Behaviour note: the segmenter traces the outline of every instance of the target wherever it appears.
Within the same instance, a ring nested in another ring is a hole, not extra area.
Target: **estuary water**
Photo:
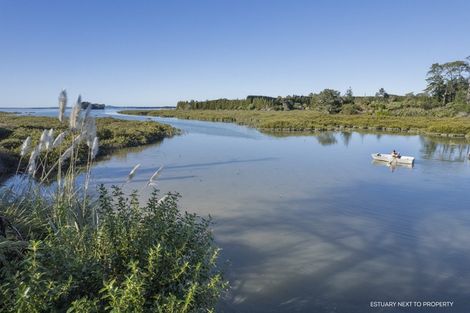
[[[217,309],[224,312],[470,312],[470,168],[468,143],[454,139],[435,139],[419,136],[330,132],[303,135],[275,136],[261,133],[254,129],[230,124],[160,118],[149,118],[181,128],[183,134],[146,147],[124,150],[98,163],[93,170],[95,183],[122,184],[131,168],[138,163],[142,164],[132,183],[125,186],[126,190],[138,189],[145,194],[151,191],[146,186],[147,180],[159,165],[165,165],[158,187],[162,192],[177,191],[182,195],[180,206],[189,211],[212,216],[215,222],[213,227],[217,244],[222,248],[221,261],[232,287]],[[370,154],[376,152],[388,153],[393,149],[417,159],[414,168],[392,167],[372,162]],[[374,301],[451,301],[452,307],[390,308],[374,306]],[[115,109],[106,109],[97,115],[133,119],[150,119],[146,117],[120,116]],[[56,110],[30,110],[31,114],[53,115]]]

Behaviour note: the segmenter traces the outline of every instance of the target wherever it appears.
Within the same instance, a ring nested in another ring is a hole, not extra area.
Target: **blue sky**
[[[114,105],[174,105],[178,100],[224,98],[242,98],[252,93],[272,96],[318,92],[325,88],[333,88],[344,92],[350,85],[356,95],[373,94],[381,87],[392,93],[420,92],[425,86],[425,75],[430,64],[464,58],[470,54],[470,1],[399,0],[395,1],[298,1],[252,0],[132,1],[108,0],[44,1],[0,0],[0,107],[55,106],[59,91],[65,87],[73,98],[80,92],[86,100]]]

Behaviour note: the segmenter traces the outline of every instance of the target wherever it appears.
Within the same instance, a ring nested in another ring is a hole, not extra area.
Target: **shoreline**
[[[180,134],[180,130],[168,125],[152,121],[142,121],[126,120],[108,117],[97,118],[97,131],[101,138],[101,148],[97,157],[97,161],[109,156],[118,150],[133,147],[150,145],[158,142],[166,138],[170,138],[176,135]],[[20,146],[27,136],[31,136],[33,142],[38,140],[43,130],[52,128],[58,133],[67,129],[68,123],[63,124],[59,123],[57,119],[52,117],[36,116],[25,116],[12,113],[0,112],[0,184],[13,176],[16,171],[20,158],[19,152]],[[28,159],[24,157],[21,161],[20,171],[24,169]]]
[[[325,131],[359,131],[384,132],[396,134],[423,135],[444,138],[456,138],[470,140],[470,118],[433,118],[420,116],[416,117],[398,117],[363,115],[331,115],[308,111],[273,112],[269,111],[211,110],[124,110],[117,113],[132,115],[170,117],[191,120],[234,123],[241,125],[255,128],[263,132],[306,133],[311,133]]]

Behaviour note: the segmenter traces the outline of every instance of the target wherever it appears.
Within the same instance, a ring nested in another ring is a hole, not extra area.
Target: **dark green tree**
[[[444,105],[453,101],[458,93],[463,91],[467,91],[469,87],[470,65],[467,61],[454,61],[441,64],[437,63],[433,63],[427,74],[427,79],[428,85],[425,91],[431,94],[435,98],[439,100]]]
[[[446,84],[443,73],[443,66],[438,63],[433,63],[431,67],[427,74],[427,78],[426,80],[428,84],[425,90],[427,92],[432,96],[437,99],[441,101],[445,104],[446,100]]]
[[[468,87],[467,85],[467,91],[466,100],[467,104],[470,104],[470,75],[468,75],[467,83]],[[470,62],[470,56],[469,56],[465,59],[467,59],[467,64],[469,64]]]
[[[346,103],[354,103],[354,99],[353,92],[351,87],[349,87],[346,91],[343,98],[343,102]]]
[[[378,92],[374,95],[378,98],[383,99],[387,99],[389,98],[389,94],[386,92],[384,88],[380,88]]]
[[[340,112],[343,102],[341,97],[340,96],[340,92],[332,89],[324,89],[323,91],[318,94],[318,99],[317,99],[320,109],[324,110],[331,114],[334,114]]]

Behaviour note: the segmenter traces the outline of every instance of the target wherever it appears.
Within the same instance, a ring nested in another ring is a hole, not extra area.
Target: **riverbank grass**
[[[25,171],[27,164],[27,158],[21,157],[21,147],[25,140],[30,136],[32,142],[38,142],[44,132],[53,129],[56,136],[64,132],[63,143],[68,142],[70,135],[68,123],[60,122],[57,118],[36,116],[24,116],[11,113],[0,112],[0,176],[14,173],[16,170]],[[97,118],[95,122],[96,129],[91,131],[96,132],[96,136],[100,138],[100,150],[97,156],[99,158],[110,154],[117,149],[140,146],[154,143],[179,133],[180,131],[168,125],[153,122],[143,121],[120,120],[112,118]],[[86,148],[85,150],[86,142],[82,141],[78,146],[79,154],[78,164],[83,165],[87,161]],[[56,158],[58,153],[68,147],[61,143],[62,149],[58,149],[49,151],[49,161]],[[19,160],[21,160],[19,168],[15,168]]]
[[[60,312],[214,312],[215,306],[226,284],[217,265],[218,248],[215,246],[210,228],[211,220],[178,210],[178,194],[169,193],[161,197],[156,189],[162,168],[158,169],[145,187],[153,190],[146,204],[139,203],[139,192],[135,191],[128,195],[124,194],[122,187],[113,187],[109,190],[101,184],[96,193],[90,184],[92,166],[101,148],[95,119],[88,111],[80,112],[78,100],[65,130],[56,135],[56,129],[45,129],[37,141],[28,136],[20,146],[20,156],[27,160],[26,172],[22,175],[22,184],[0,190],[0,312]],[[129,173],[126,184],[132,180],[140,166],[136,165]],[[50,185],[46,183],[54,175],[56,184]],[[83,154],[86,160],[80,170]]]
[[[257,111],[235,110],[126,110],[119,113],[134,115],[169,117],[219,122],[231,122],[256,128],[265,131],[315,131],[338,130],[360,130],[401,132],[439,136],[464,137],[470,138],[470,118],[465,117],[445,118],[419,116],[415,117],[404,116],[400,117],[361,114],[357,115],[329,114],[306,110],[286,111]]]

